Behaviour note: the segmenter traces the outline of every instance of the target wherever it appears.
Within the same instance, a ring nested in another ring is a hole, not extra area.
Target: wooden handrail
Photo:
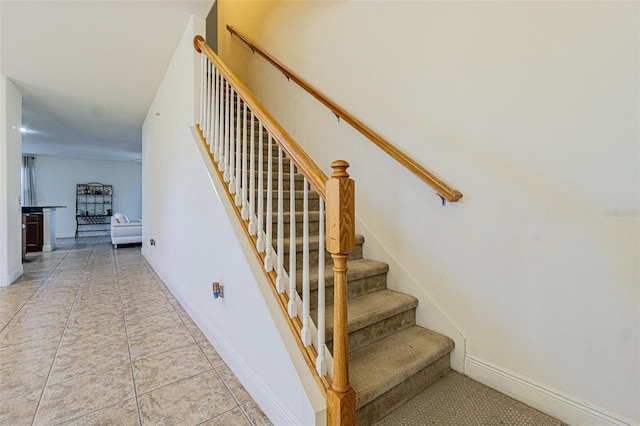
[[[305,176],[309,182],[323,199],[326,199],[326,191],[325,186],[328,179],[326,175],[290,135],[286,131],[238,78],[220,59],[206,43],[204,38],[198,35],[194,39],[194,47],[197,52],[205,54],[209,59],[217,67],[219,71],[246,103],[254,114],[277,142],[297,167],[299,172]]]
[[[337,116],[342,119],[405,167],[422,180],[434,188],[439,195],[450,202],[456,202],[464,195],[460,192],[450,187],[410,157],[381,136],[327,97],[317,90],[302,78],[286,67],[263,49],[231,26],[227,25],[227,29],[232,35],[236,35],[239,39],[249,46],[252,51],[256,52],[264,58],[281,72],[289,79],[293,81],[333,112]]]

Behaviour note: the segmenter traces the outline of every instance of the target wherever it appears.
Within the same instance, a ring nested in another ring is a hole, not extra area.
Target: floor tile
[[[35,424],[44,425],[66,421],[112,405],[120,401],[134,397],[133,381],[130,366],[127,364],[123,366],[99,373],[90,374],[46,387],[42,399],[36,418]]]
[[[191,424],[196,425],[238,406],[222,381],[214,371],[209,371],[155,390],[139,396],[139,405],[143,424]]]
[[[198,426],[253,426],[250,422],[244,412],[239,406],[207,421]]]
[[[200,344],[201,348],[210,362],[214,367],[225,364],[224,361],[215,349],[209,343],[205,344]]]
[[[166,385],[198,374],[213,368],[196,343],[190,345],[153,356],[136,360],[133,364],[134,368],[134,375],[137,392],[141,394]]]
[[[137,337],[128,339],[132,358],[134,360],[155,355],[164,352],[186,346],[192,344],[196,343],[184,325],[166,329],[160,332],[154,332]]]
[[[174,311],[169,311],[164,313],[135,318],[127,321],[127,332],[130,338],[134,338],[154,332],[160,332],[168,328],[183,326],[184,325],[180,317]]]
[[[31,425],[43,390],[39,388],[34,391],[11,398],[7,399],[0,399],[0,425],[23,426]]]
[[[39,425],[62,424],[85,425],[114,425],[165,424],[250,425],[252,416],[259,425],[261,412],[215,350],[140,253],[139,246],[113,250],[108,236],[59,240],[56,252],[29,253],[24,274],[11,286],[0,288],[0,425]]]
[[[85,347],[93,347],[105,344],[110,344],[114,345],[126,342],[126,334],[124,328],[121,324],[115,324],[108,327],[82,328],[83,329],[69,328],[65,333],[60,346],[59,353],[66,353],[73,350],[79,350]]]
[[[4,400],[22,395],[26,395],[35,391],[42,390],[46,382],[50,367],[53,360],[49,360],[48,364],[40,365],[36,365],[10,366],[0,369],[0,400]]]
[[[252,399],[244,387],[233,373],[225,363],[216,367],[216,369],[222,379],[227,386],[234,397],[238,402],[239,405],[252,401]]]
[[[93,426],[101,425],[108,426],[114,425],[123,426],[135,426],[140,424],[139,414],[135,398],[131,398],[120,402],[116,404],[61,424],[68,426],[92,425]]]
[[[254,426],[271,426],[272,424],[268,418],[260,408],[253,400],[242,405],[241,407],[248,417]]]
[[[156,303],[151,304],[142,302],[135,304],[130,304],[126,306],[123,306],[123,311],[127,320],[155,314],[169,312],[174,310],[173,306],[167,301]]]
[[[62,352],[57,355],[49,377],[48,384],[54,384],[80,376],[88,374],[112,369],[122,365],[127,365],[129,361],[129,354],[126,340],[120,342],[103,344],[98,346],[89,346],[77,350]]]

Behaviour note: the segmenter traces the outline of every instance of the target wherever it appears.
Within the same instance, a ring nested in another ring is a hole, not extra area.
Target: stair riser
[[[371,425],[385,416],[413,397],[450,371],[450,361],[449,354],[446,354],[413,376],[383,394],[368,404],[357,409],[356,414],[356,425],[363,426]]]
[[[309,197],[308,202],[308,207],[309,211],[319,211],[319,199]],[[295,203],[295,209],[298,213],[303,210],[304,202],[303,198],[296,198]],[[285,195],[283,199],[283,208],[284,212],[290,212],[290,199],[288,195]],[[278,209],[277,198],[273,196],[272,201],[272,212],[277,212]],[[267,205],[266,201],[266,197],[264,197],[263,209],[266,211]],[[256,203],[256,210],[257,208],[257,201]]]
[[[318,265],[318,252],[317,245],[314,247],[310,247],[309,257],[310,261],[309,260],[310,267],[314,267]],[[351,260],[358,259],[362,259],[362,245],[357,243],[355,250],[350,254],[349,259]],[[297,252],[296,259],[296,269],[302,269],[303,255],[301,247]],[[285,246],[284,264],[287,269],[289,264],[289,253],[288,255],[289,248]],[[325,252],[325,264],[329,265],[333,263],[331,256],[329,252]]]
[[[274,155],[271,162],[272,166],[272,173],[275,177],[277,179],[278,168],[279,160],[277,156],[278,155]],[[283,173],[289,173],[290,169],[290,160],[287,158],[283,158]],[[268,165],[269,163],[267,155],[265,155],[262,162],[263,166],[263,173],[268,173]],[[257,174],[259,169],[258,163],[259,165],[258,158],[256,158],[255,170]],[[234,163],[233,167],[234,171],[237,170],[236,158],[234,155],[233,159]],[[247,160],[248,168],[250,160],[249,157]],[[247,174],[251,173],[248,169]],[[240,161],[242,162],[242,157]]]
[[[349,299],[353,298],[376,291],[386,289],[386,280],[387,274],[384,273],[355,280],[348,280],[347,289],[347,296]],[[332,304],[334,299],[333,276],[330,276],[325,279],[325,304]],[[318,291],[312,282],[312,288],[310,292],[310,306],[315,307],[317,306]],[[299,281],[298,292],[302,293],[301,278]]]
[[[309,221],[309,235],[318,235],[319,229],[319,223],[316,219],[316,221]],[[296,237],[301,237],[303,234],[303,230],[304,224],[301,222],[296,222]],[[284,238],[288,238],[290,235],[290,225],[288,222],[284,222],[283,232]],[[277,234],[277,220],[274,220],[273,225],[273,235],[276,236]],[[277,245],[277,241],[275,238],[273,242],[274,247],[278,246]]]
[[[412,309],[382,320],[362,329],[349,333],[349,352],[352,352],[384,338],[396,332],[415,324],[415,309]],[[333,351],[333,340],[326,342],[331,352]],[[332,337],[332,330],[327,330],[326,334],[328,339]]]
[[[272,188],[277,195],[278,181],[277,173],[274,173],[272,179]],[[301,192],[304,188],[302,180],[296,180],[294,183],[294,189]],[[291,188],[289,178],[283,180],[283,190],[287,191]],[[266,189],[267,183],[266,175],[262,180],[263,186],[263,191],[267,190]],[[257,192],[258,184],[258,180],[256,177],[254,187]],[[277,200],[277,196],[275,194],[273,198],[275,202]]]

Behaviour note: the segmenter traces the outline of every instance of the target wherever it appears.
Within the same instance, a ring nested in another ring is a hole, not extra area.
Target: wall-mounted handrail
[[[342,119],[422,180],[434,188],[439,195],[450,202],[457,202],[464,194],[450,187],[410,157],[359,120],[320,92],[299,76],[285,66],[259,46],[228,24],[227,30],[249,46],[252,51],[256,52],[285,75],[288,79],[292,80],[329,109],[337,116]]]
[[[326,175],[299,145],[275,119],[249,90],[219,58],[207,44],[202,36],[196,36],[194,39],[194,47],[197,52],[205,54],[229,83],[231,84],[237,93],[251,105],[255,115],[264,125],[264,126],[276,139],[282,142],[281,145],[283,149],[289,157],[299,169],[302,174],[306,177],[322,198],[326,198],[325,185],[328,179]]]

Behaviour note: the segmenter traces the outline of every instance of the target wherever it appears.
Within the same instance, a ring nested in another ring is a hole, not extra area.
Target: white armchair
[[[125,244],[142,243],[142,221],[135,221],[131,222],[126,216],[121,213],[115,213],[111,218],[111,240],[114,248],[117,248],[118,244]]]

